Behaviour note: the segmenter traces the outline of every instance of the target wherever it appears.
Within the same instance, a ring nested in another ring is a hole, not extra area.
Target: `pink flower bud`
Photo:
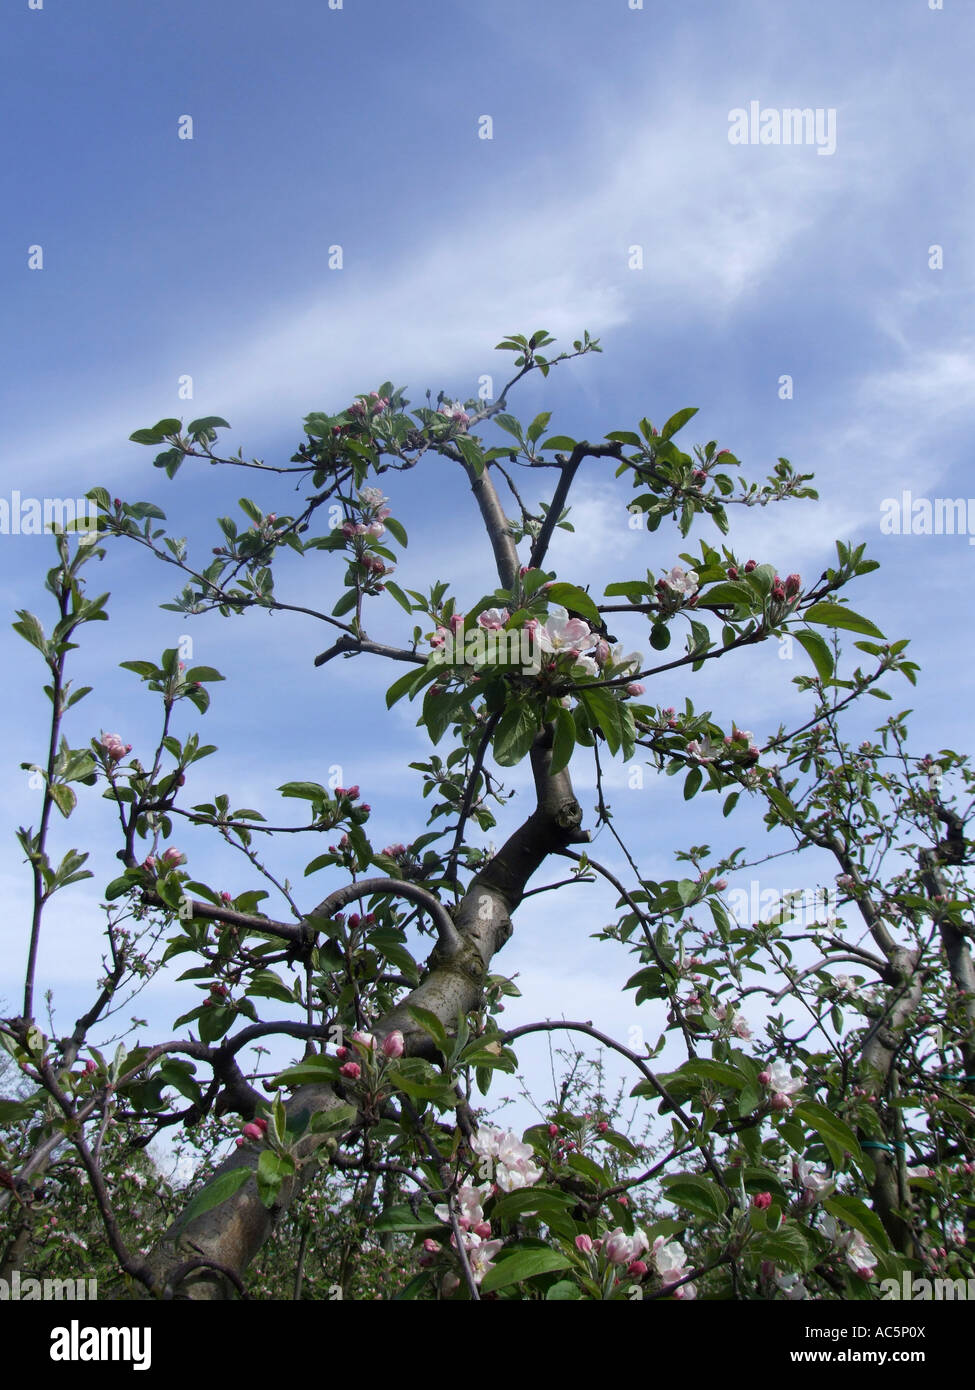
[[[798,574],[794,573],[787,576],[784,584],[785,592],[788,597],[793,597],[798,594],[801,588],[801,578]]]
[[[340,1067],[340,1074],[345,1077],[352,1080],[358,1080],[361,1073],[361,1068],[359,1064],[354,1062],[347,1062]]]
[[[770,1192],[760,1192],[753,1197],[752,1202],[752,1206],[759,1210],[765,1210],[770,1207],[772,1200]]]
[[[745,573],[752,573],[757,566],[757,562],[753,559],[749,559],[745,564],[744,569]]]
[[[788,1096],[779,1092],[777,1092],[772,1095],[770,1103],[773,1111],[781,1112],[790,1109],[790,1101]]]
[[[374,1035],[368,1032],[356,1031],[352,1033],[352,1041],[369,1050],[373,1050],[376,1045]]]
[[[432,1238],[428,1237],[423,1242],[423,1250],[432,1254],[438,1253],[440,1247],[438,1242]]]
[[[221,900],[225,905],[229,905],[233,900],[232,894],[224,889],[219,895]]]
[[[472,1229],[474,1234],[478,1236],[482,1239],[488,1239],[491,1235],[491,1227],[490,1222],[483,1220],[475,1225]]]
[[[550,1137],[554,1138],[558,1136],[559,1132],[558,1126],[553,1123],[548,1126],[548,1133]]]
[[[630,682],[625,687],[626,693],[634,697],[639,696],[645,693],[645,686],[638,682]]]
[[[98,1069],[93,1059],[89,1059],[85,1061],[84,1072],[87,1074],[92,1074]]]
[[[648,1271],[648,1266],[643,1260],[634,1260],[628,1265],[627,1272],[632,1278],[639,1278],[644,1276]]]
[[[760,1085],[767,1086],[771,1083],[771,1074],[767,1069],[758,1074],[757,1080]]]
[[[727,577],[731,580],[737,580],[739,577],[739,571],[736,565],[730,565],[727,569]]]
[[[725,879],[722,878],[715,881],[714,885],[715,891],[724,891],[728,885]]]
[[[404,1036],[401,1031],[395,1030],[389,1034],[383,1039],[382,1046],[383,1053],[387,1058],[394,1059],[402,1056],[405,1049],[405,1041]]]
[[[626,1207],[629,1205],[629,1197],[625,1194],[621,1194],[617,1199],[621,1206]]]
[[[336,1048],[336,1056],[340,1061],[345,1059],[348,1055],[348,1049],[342,1045]]]
[[[576,1236],[574,1242],[577,1249],[582,1253],[589,1253],[593,1251],[594,1246],[593,1239],[587,1234],[581,1234]]]
[[[604,1121],[599,1121],[597,1127],[599,1133],[606,1133],[609,1128],[608,1122]]]
[[[165,867],[170,868],[186,863],[186,855],[173,846],[169,846],[164,852],[162,856],[162,862]]]
[[[251,1122],[244,1125],[242,1133],[245,1138],[254,1139],[259,1139],[263,1136],[260,1127],[256,1124]]]

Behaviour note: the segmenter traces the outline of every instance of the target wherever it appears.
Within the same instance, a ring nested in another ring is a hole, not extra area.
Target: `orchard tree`
[[[270,472],[304,495],[293,515],[241,499],[244,526],[225,516],[211,558],[195,563],[158,506],[91,490],[98,535],[56,536],[57,562],[46,581],[58,613],[50,631],[27,609],[14,625],[45,661],[52,714],[48,754],[31,767],[44,792],[38,824],[18,833],[35,885],[22,1008],[0,1031],[24,1084],[1,1105],[0,1182],[18,1259],[56,1203],[82,1182],[98,1213],[117,1296],[206,1299],[251,1296],[558,1299],[884,1297],[918,1275],[965,1278],[971,1270],[975,994],[967,837],[972,774],[962,754],[910,751],[906,710],[851,748],[845,733],[848,708],[916,668],[841,592],[875,566],[861,547],[837,543],[837,562],[811,584],[730,548],[729,511],[817,496],[785,458],[758,484],[715,440],[685,453],[675,440],[695,410],[583,441],[549,433],[549,411],[525,425],[508,412],[508,396],[524,377],[601,349],[588,334],[554,358],[546,332],[504,339],[515,370],[496,402],[432,400],[417,409],[388,381],[335,414],[313,413],[287,466],[218,451],[223,419],[166,420],[134,434],[168,476],[201,463]],[[386,705],[412,701],[431,747],[420,773],[430,827],[407,844],[374,845],[360,789],[294,780],[277,789],[303,812],[279,825],[221,791],[189,806],[185,784],[213,749],[186,720],[207,713],[214,668],[182,662],[177,648],[122,663],[161,704],[158,744],[138,756],[120,733],[67,738],[85,695],[66,675],[82,627],[106,616],[107,595],[87,597],[83,569],[112,537],[140,545],[186,578],[172,612],[300,611],[330,631],[316,668],[342,658],[393,664]],[[517,988],[494,968],[528,892],[583,893],[599,880],[611,887],[618,911],[598,937],[635,958],[623,988],[667,1014],[657,1043],[619,1041],[584,1020],[502,1026],[501,1000]],[[81,786],[105,797],[120,825],[122,873],[104,885],[105,973],[70,1036],[46,1034],[37,1016],[38,950],[47,902],[92,872],[82,851],[55,849],[54,812],[70,818]],[[614,818],[603,776],[614,758],[673,777],[685,799],[718,793],[726,817],[757,803],[772,838],[759,854],[688,846],[668,881],[641,869],[651,847],[626,841]],[[408,536],[395,514],[411,472],[435,460],[464,474],[495,562],[467,607],[443,577],[416,591],[390,578]],[[686,701],[680,710],[653,701],[663,672],[694,673],[742,649],[789,637],[806,652],[805,718],[762,739]],[[546,561],[579,472],[593,458],[614,467],[621,522],[646,535],[647,569],[594,595],[585,572],[554,573]],[[520,1038],[557,1033],[567,1072],[542,1121],[516,1134],[484,1116],[517,1069]],[[174,959],[202,996],[157,1043],[136,1033],[108,1056],[88,1039]],[[183,1199],[161,1192],[150,1237],[132,1214],[132,1161],[154,1136],[179,1132],[201,1166]],[[754,921],[727,879],[790,850],[830,864],[828,881],[784,898]],[[211,828],[269,885],[234,895],[191,877],[178,841],[186,825]],[[340,578],[329,612],[279,598],[274,565],[284,547]],[[270,837],[285,833],[332,839],[306,866],[328,882],[319,902],[297,892],[267,860]],[[506,810],[505,770],[529,760],[535,803],[494,852],[479,841]],[[597,1048],[630,1069],[629,1095],[612,1097],[583,1054]],[[262,1073],[244,1052],[292,1040],[292,1065]],[[571,772],[594,768],[597,803],[588,817],[574,794]],[[651,655],[625,651],[611,629],[641,629]],[[588,852],[597,828],[615,843],[616,868]],[[747,1012],[758,1000],[767,1023],[755,1038]],[[852,637],[860,665],[843,661],[839,634]],[[261,1018],[266,1000],[287,1006],[284,1019]]]

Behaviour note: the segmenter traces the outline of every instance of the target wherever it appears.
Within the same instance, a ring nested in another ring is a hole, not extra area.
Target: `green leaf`
[[[557,582],[550,585],[545,592],[549,601],[575,611],[584,619],[599,626],[602,620],[594,601],[584,590],[568,583]]]
[[[659,436],[661,442],[668,440],[677,432],[699,411],[697,407],[683,409],[675,413],[664,425]]]
[[[546,1294],[546,1301],[555,1301],[582,1300],[582,1294],[577,1285],[571,1280],[561,1280],[550,1286]]]
[[[311,782],[303,782],[297,781],[283,784],[277,789],[283,797],[306,799],[313,801],[329,800],[327,791],[319,784]]]
[[[35,1106],[24,1102],[4,1099],[0,1099],[0,1124],[14,1124],[30,1118],[34,1114]]]
[[[269,1088],[286,1088],[291,1089],[306,1085],[326,1085],[338,1078],[340,1064],[337,1058],[318,1056],[301,1062],[279,1073],[269,1084]]]
[[[559,709],[555,721],[552,755],[549,774],[554,775],[565,769],[569,762],[575,745],[576,730],[575,721],[570,711],[563,707]]]
[[[508,433],[512,435],[521,443],[523,442],[522,428],[517,418],[505,413],[495,415],[494,421],[497,425]]]
[[[442,1232],[444,1228],[437,1218],[432,1206],[420,1205],[416,1215],[408,1204],[400,1204],[386,1209],[372,1225],[372,1229],[379,1232],[390,1231],[415,1232],[435,1228]]]
[[[594,724],[600,728],[605,736],[610,752],[615,755],[622,743],[620,703],[605,687],[585,687],[578,691],[580,703],[587,709]]]
[[[512,1254],[498,1261],[483,1278],[481,1285],[482,1292],[490,1292],[553,1271],[571,1268],[571,1261],[564,1255],[552,1249],[527,1248],[514,1250]]]
[[[392,517],[386,517],[384,523],[385,527],[403,548],[408,548],[408,543],[407,532],[401,523]],[[391,587],[387,583],[387,588]]]
[[[889,1241],[882,1223],[877,1215],[859,1199],[851,1195],[835,1193],[825,1200],[823,1204],[828,1212],[861,1232],[876,1253],[883,1253],[889,1249]]]
[[[392,581],[386,580],[385,585],[386,589],[400,606],[410,615],[413,611],[413,606],[411,602],[399,586]],[[415,672],[408,672],[410,680],[414,679]]]
[[[789,1223],[776,1231],[757,1235],[749,1245],[749,1253],[782,1266],[788,1270],[798,1270],[804,1272],[810,1265],[814,1257],[808,1242],[794,1223]]]
[[[542,443],[541,448],[544,450],[548,449],[562,452],[566,451],[571,452],[575,447],[576,441],[567,436],[561,435],[555,435],[548,438]]]
[[[754,606],[755,597],[748,585],[739,581],[721,581],[709,587],[703,592],[699,601],[701,606],[724,605],[744,606],[750,609]]]
[[[253,1175],[249,1168],[238,1168],[219,1175],[196,1195],[182,1213],[176,1224],[178,1228],[182,1228],[203,1214],[226,1201],[236,1193]]]
[[[820,634],[809,631],[796,631],[794,635],[796,639],[805,650],[812,660],[818,675],[824,685],[832,679],[834,668],[834,662],[832,653],[826,641]]]
[[[49,789],[51,797],[61,813],[65,818],[69,817],[77,803],[77,798],[73,789],[63,783],[49,783]]]
[[[538,414],[526,430],[526,437],[530,442],[535,443],[547,427],[552,411],[548,411]]]
[[[410,1014],[414,1019],[433,1040],[442,1054],[446,1056],[450,1050],[447,1035],[444,1027],[437,1015],[426,1009],[416,1005],[409,1005],[408,1009]]]
[[[844,1153],[849,1153],[858,1161],[863,1160],[859,1142],[853,1130],[829,1108],[815,1101],[805,1101],[795,1106],[793,1113],[794,1117],[803,1121],[814,1129],[820,1136],[829,1151],[835,1167],[842,1168]]]
[[[665,1177],[662,1181],[667,1199],[677,1205],[709,1218],[721,1217],[728,1203],[714,1181],[701,1175],[685,1173]]]
[[[13,629],[39,650],[46,655],[47,645],[41,624],[37,617],[27,610],[18,610],[19,622],[12,624]]]
[[[815,604],[805,610],[803,616],[808,621],[834,628],[845,629],[884,641],[884,634],[871,622],[847,607],[834,602],[824,601]]]
[[[417,669],[411,669],[404,675],[396,680],[388,689],[386,695],[387,708],[391,708],[397,701],[410,692],[414,684],[418,679]],[[428,679],[434,679],[437,671],[430,671]],[[392,587],[387,583],[387,588]]]
[[[522,760],[531,748],[538,733],[538,715],[536,710],[525,701],[517,701],[506,710],[498,724],[494,736],[494,758],[502,766],[513,766]]]
[[[229,423],[221,417],[213,416],[209,417],[202,417],[189,423],[186,428],[187,435],[198,436],[208,431],[220,428],[230,428]]]

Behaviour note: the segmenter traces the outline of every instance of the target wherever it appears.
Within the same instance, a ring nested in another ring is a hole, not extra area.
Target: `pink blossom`
[[[467,1238],[471,1242],[467,1249],[468,1260],[476,1283],[480,1284],[484,1276],[493,1266],[493,1258],[500,1250],[503,1244],[502,1240],[494,1240],[482,1241],[476,1235],[472,1234]]]
[[[679,1242],[666,1242],[664,1237],[658,1236],[653,1243],[653,1260],[665,1286],[676,1282],[684,1277],[687,1255]]]
[[[439,408],[439,413],[463,427],[466,427],[470,421],[470,417],[464,409],[462,403],[458,401],[450,403],[444,403]]]
[[[630,1239],[621,1228],[617,1226],[604,1241],[603,1251],[610,1262],[616,1264],[624,1264],[629,1262],[632,1256],[632,1251]]]
[[[542,652],[558,654],[564,651],[579,654],[591,648],[597,640],[587,624],[583,620],[575,618],[570,619],[566,609],[557,605],[551,605],[549,616],[538,634]]]
[[[109,760],[113,763],[120,761],[132,748],[132,744],[124,744],[118,734],[110,733],[103,735],[101,742]]]
[[[658,582],[658,587],[665,586],[675,595],[684,600],[690,599],[698,590],[699,576],[694,570],[685,571],[679,566],[674,566],[669,573]]]
[[[492,608],[487,610],[479,615],[477,621],[479,626],[488,630],[500,630],[504,628],[510,616],[507,609]]]
[[[383,1039],[382,1046],[383,1053],[387,1058],[394,1059],[402,1056],[405,1049],[405,1041],[403,1033],[398,1030],[394,1030]]]

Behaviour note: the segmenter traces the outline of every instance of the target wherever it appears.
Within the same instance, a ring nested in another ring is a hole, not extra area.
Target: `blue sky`
[[[973,694],[969,537],[880,534],[881,503],[906,488],[924,497],[969,497],[974,393],[970,59],[975,17],[956,0],[933,12],[925,0],[704,3],[432,3],[210,3],[160,7],[11,0],[0,21],[5,139],[0,284],[4,305],[2,496],[78,496],[91,485],[158,503],[199,554],[215,543],[213,519],[245,495],[280,513],[294,504],[273,478],[186,466],[170,484],[128,434],[164,416],[224,415],[246,456],[288,462],[308,410],[336,410],[389,377],[419,403],[427,386],[464,399],[489,372],[499,389],[509,358],[491,350],[504,333],[545,327],[565,344],[588,328],[605,353],[525,384],[509,403],[522,419],[552,409],[552,430],[590,439],[697,404],[684,444],[716,438],[762,479],[780,454],[816,477],[822,500],[732,515],[734,548],[813,580],[832,559],[834,537],[863,539],[882,566],[850,595],[891,637],[909,636],[924,672],[918,692],[901,683],[892,708],[914,707],[917,752],[967,745]],[[201,732],[221,749],[194,777],[191,802],[226,789],[237,803],[279,809],[275,786],[341,764],[375,808],[374,843],[408,839],[423,828],[418,779],[407,767],[425,747],[408,708],[386,714],[382,693],[397,673],[365,658],[313,668],[325,631],[288,615],[188,622],[158,609],[178,589],[177,574],[113,544],[91,590],[112,589],[111,616],[77,655],[76,680],[96,686],[67,726],[73,747],[106,728],[143,747],[155,732],[155,706],[118,661],[157,655],[189,632],[197,659],[226,673]],[[508,1017],[589,1017],[620,1036],[634,1022],[656,1038],[662,1010],[619,1001],[629,961],[587,939],[612,913],[605,894],[533,898],[497,965],[525,988]],[[4,807],[8,832],[0,873],[5,900],[0,997],[16,1004],[25,949],[29,882],[11,831],[39,814],[19,762],[40,760],[45,742],[39,660],[3,625]],[[465,606],[494,585],[465,484],[436,461],[390,484],[391,507],[411,533],[397,578],[412,588],[449,578]],[[64,1027],[85,1007],[99,955],[99,890],[116,872],[107,806],[95,796],[55,832],[55,848],[90,847],[96,878],[53,906],[40,960]],[[633,536],[608,464],[591,460],[579,474],[572,537],[561,535],[549,558],[561,577],[598,586],[670,567],[684,547],[674,532]],[[798,708],[790,677],[806,667],[768,650],[649,692],[664,704],[690,698],[764,737]],[[618,768],[619,809],[649,873],[671,876],[673,849],[706,840],[724,849],[755,834],[754,817],[726,824],[705,799],[674,806],[675,783],[650,778],[637,798]],[[809,146],[731,145],[728,112],[750,104],[836,110],[836,153]],[[35,536],[0,536],[0,591],[5,609],[32,607],[49,624],[41,588],[52,550]],[[180,837],[195,875],[240,891],[255,876],[197,833]],[[317,604],[341,576],[318,554],[282,565],[281,597]],[[193,994],[167,977],[134,1007],[160,1035]],[[309,852],[275,842],[270,860],[299,883]],[[404,617],[390,600],[370,627],[395,642]],[[888,711],[873,701],[851,724],[867,734]],[[509,779],[521,791],[494,840],[508,829],[528,787],[521,767]],[[809,881],[800,865],[767,882],[781,890]],[[337,884],[321,875],[303,886],[311,905]],[[580,765],[576,790],[590,809],[592,776]],[[181,116],[193,117],[193,140],[176,138]],[[178,381],[193,376],[193,401],[178,400]],[[28,270],[28,248],[40,245],[44,269]],[[628,268],[631,246],[643,247],[643,270]],[[493,140],[477,138],[482,115],[493,119]],[[929,247],[943,247],[943,269],[929,268]],[[783,374],[794,378],[794,399],[777,394]],[[327,267],[334,244],[343,247],[342,270]]]

